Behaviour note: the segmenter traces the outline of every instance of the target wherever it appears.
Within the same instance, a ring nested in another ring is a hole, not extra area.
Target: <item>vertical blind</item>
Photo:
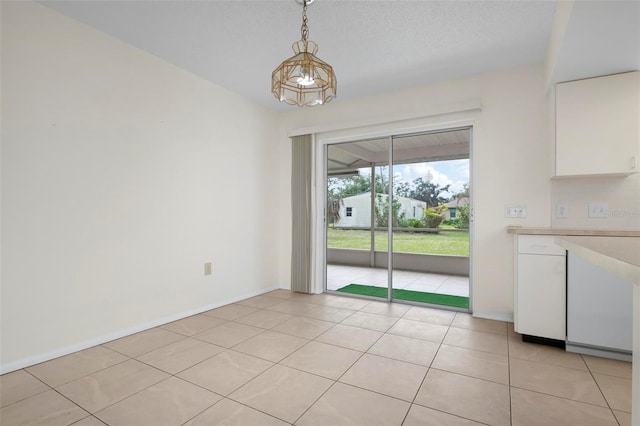
[[[292,247],[291,270],[291,290],[296,292],[311,293],[311,234],[312,208],[311,197],[312,189],[311,185],[312,177],[312,135],[307,135],[292,137],[292,168],[291,183],[292,197],[291,201],[292,211]]]

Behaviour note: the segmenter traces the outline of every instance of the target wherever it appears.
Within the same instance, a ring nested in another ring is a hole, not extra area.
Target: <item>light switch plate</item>
[[[588,205],[588,218],[607,218],[609,211],[607,202],[590,202]]]
[[[525,218],[527,213],[526,209],[526,205],[518,204],[508,204],[506,205],[505,206],[505,217],[508,218]]]
[[[563,219],[569,218],[568,205],[564,203],[559,203],[557,204],[556,205],[556,218]]]

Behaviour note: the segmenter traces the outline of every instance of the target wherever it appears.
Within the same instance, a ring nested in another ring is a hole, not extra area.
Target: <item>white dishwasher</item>
[[[633,284],[589,262],[581,257],[569,252],[567,262],[567,351],[576,352],[628,361],[631,361],[633,317]]]

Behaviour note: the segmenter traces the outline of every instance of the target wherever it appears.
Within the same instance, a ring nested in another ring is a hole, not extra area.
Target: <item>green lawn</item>
[[[393,239],[394,252],[425,254],[436,254],[469,256],[469,232],[456,232],[444,230],[437,234],[418,233],[396,232]],[[366,230],[343,230],[328,228],[327,240],[329,248],[342,248],[370,250],[370,232]],[[375,231],[375,246],[377,251],[386,251],[388,246],[387,231]]]

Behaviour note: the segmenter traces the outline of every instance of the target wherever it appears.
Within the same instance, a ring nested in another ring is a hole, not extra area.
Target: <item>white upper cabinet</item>
[[[617,175],[627,175],[640,172],[640,71],[626,73],[556,84],[556,176]]]

